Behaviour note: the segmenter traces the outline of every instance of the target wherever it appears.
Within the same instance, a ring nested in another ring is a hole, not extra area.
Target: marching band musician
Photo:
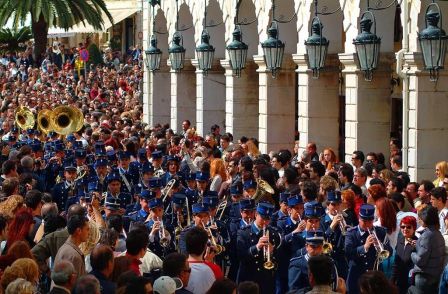
[[[161,177],[162,179],[163,186],[164,186],[172,179],[177,178],[175,179],[180,179],[181,177],[178,171],[179,171],[179,159],[177,156],[173,155],[169,155],[167,158],[167,172]]]
[[[156,193],[156,198],[161,198],[161,191],[162,183],[161,179],[157,177],[154,177],[149,180],[149,186],[150,190]]]
[[[288,203],[288,198],[291,197],[291,193],[287,192],[281,192],[279,196],[279,201],[280,207],[278,211],[274,212],[273,217],[272,215],[271,225],[276,226],[278,227],[277,222],[288,217],[288,206],[287,201]]]
[[[230,224],[233,222],[239,222],[241,218],[240,209],[241,209],[240,204],[240,202],[242,199],[243,192],[241,183],[239,182],[238,182],[231,185],[229,191],[231,198],[231,202],[226,209],[227,209],[227,213],[224,214],[227,215],[228,220],[227,223]],[[252,219],[253,221],[253,216]]]
[[[148,205],[150,212],[146,225],[150,231],[149,238],[149,243],[148,247],[153,253],[162,258],[168,254],[175,251],[175,243],[174,245],[175,238],[171,237],[174,236],[174,231],[171,226],[167,226],[164,217],[164,213],[163,204],[161,199],[154,198],[149,201]]]
[[[155,193],[151,191],[147,190],[142,190],[139,196],[139,199],[140,209],[129,213],[128,216],[131,222],[137,222],[144,223],[148,218],[150,212],[150,208],[148,204],[150,200],[155,198]]]
[[[199,171],[197,172],[196,173],[196,182],[198,194],[198,202],[202,202],[203,199],[206,195],[209,189],[209,184],[210,174],[207,172],[203,172]]]
[[[237,236],[237,247],[238,259],[240,260],[237,278],[237,282],[252,281],[258,284],[260,289],[260,293],[270,294],[275,293],[275,282],[274,278],[275,272],[275,262],[281,243],[281,237],[277,228],[270,226],[270,220],[275,207],[269,203],[264,202],[260,202],[257,206],[254,223],[238,231]]]
[[[68,207],[78,202],[76,195],[76,189],[75,180],[77,176],[77,171],[75,166],[71,165],[64,166],[64,178],[65,180],[55,185],[52,191],[52,197],[53,201],[57,204],[59,211],[67,211]]]
[[[95,172],[90,175],[89,184],[92,182],[96,182],[98,185],[98,193],[102,193],[107,191],[107,184],[106,179],[108,171],[108,163],[107,159],[100,158],[95,161],[94,166],[94,171]]]
[[[255,180],[251,179],[246,181],[245,181],[243,185],[243,197],[246,198],[250,198],[256,193],[257,187],[257,183]]]
[[[300,195],[296,195],[290,196],[292,193],[286,192],[280,194],[282,198],[288,197],[286,201],[289,217],[284,217],[277,222],[277,227],[282,233],[283,247],[279,254],[279,268],[276,279],[277,286],[276,287],[277,293],[285,293],[288,288],[288,268],[290,259],[294,256],[298,250],[304,246],[303,239],[298,234],[293,232],[300,226],[303,230],[305,227],[305,222],[301,217],[304,210],[304,206],[302,198]]]
[[[167,222],[168,223],[173,227],[182,229],[188,225],[187,212],[186,212],[188,208],[186,206],[187,198],[185,194],[179,193],[175,193],[172,198],[171,203],[173,210],[170,212],[166,213],[165,218]]]
[[[345,237],[345,252],[349,266],[347,280],[347,289],[350,294],[355,294],[359,293],[358,281],[360,276],[368,270],[373,270],[378,257],[378,253],[376,247],[381,242],[390,255],[393,251],[388,242],[383,244],[384,240],[386,240],[386,232],[384,228],[373,226],[375,210],[375,206],[368,204],[364,204],[360,207],[359,218],[359,222],[358,226],[349,229]],[[376,234],[377,238],[369,232],[373,230]]]
[[[319,229],[315,230],[310,230],[306,231],[306,244],[305,246],[306,250],[305,254],[295,258],[291,259],[289,267],[288,277],[289,291],[296,291],[296,293],[306,293],[311,289],[309,281],[308,264],[308,260],[310,257],[317,256],[323,254],[324,234],[322,230]],[[333,285],[332,284],[333,291],[336,290],[338,277],[336,268],[333,263],[333,273],[332,277]]]
[[[118,155],[118,169],[122,184],[121,189],[122,192],[129,193],[133,194],[133,187],[138,184],[139,178],[139,172],[137,168],[132,168],[130,165],[130,153],[123,151],[119,151],[117,155]]]
[[[161,151],[154,151],[151,153],[151,157],[152,161],[151,162],[154,168],[154,176],[157,177],[161,177],[165,172],[162,167],[163,159],[163,155]]]
[[[141,175],[140,182],[136,185],[141,189],[148,189],[150,188],[149,185],[150,180],[153,176],[154,172],[154,168],[150,162],[149,161],[141,164],[140,173],[141,171]]]
[[[209,209],[210,219],[209,223],[207,225],[211,230],[211,231],[214,236],[216,242],[224,248],[228,247],[230,240],[229,233],[226,226],[224,222],[219,219],[219,215],[216,215],[217,209],[219,202],[219,200],[217,196],[217,192],[213,191],[209,191],[207,196],[204,199],[204,204],[208,205]],[[224,268],[224,266],[228,260],[228,252],[223,253],[225,254],[220,254],[216,256],[216,263]]]
[[[106,178],[107,186],[108,189],[107,196],[111,196],[118,200],[122,209],[127,210],[132,209],[132,204],[131,206],[132,198],[132,194],[128,193],[121,192],[121,185],[122,187],[121,177],[118,170],[113,170],[108,174]]]
[[[190,212],[191,210],[191,205],[197,203],[198,199],[198,194],[196,182],[196,173],[188,173],[185,177],[185,181],[187,185],[184,190],[185,195],[189,198],[188,199],[190,206]]]
[[[45,146],[52,146],[55,153],[53,157],[49,158],[47,165],[45,169],[47,186],[47,190],[52,187],[54,187],[57,182],[57,177],[64,173],[64,169],[63,164],[65,156],[64,150],[65,146],[61,140],[57,140],[50,145]]]
[[[208,223],[210,219],[209,208],[207,204],[200,202],[202,203],[197,203],[192,205],[193,223],[189,226],[185,227],[182,231],[180,235],[179,246],[180,253],[185,254],[187,253],[186,249],[185,238],[186,233],[193,227],[200,227],[205,229],[204,225]]]
[[[238,269],[239,262],[237,252],[237,237],[238,231],[246,227],[251,225],[251,223],[255,218],[255,201],[251,199],[242,199],[238,202],[232,203],[232,207],[237,205],[239,212],[239,218],[231,219],[229,226],[229,231],[230,239],[229,248],[228,252],[230,261],[230,267],[228,277],[234,281],[236,281]]]
[[[345,238],[344,234],[347,232],[341,232],[341,225],[347,224],[342,213],[341,214],[342,209],[341,204],[341,193],[338,191],[327,191],[327,211],[326,215],[322,218],[321,222],[321,226],[325,233],[326,240],[332,245],[332,251],[330,255],[333,259],[335,261],[339,276],[346,279],[347,275],[348,264],[346,259],[344,250],[345,242]],[[343,229],[345,230],[349,228],[348,227]]]

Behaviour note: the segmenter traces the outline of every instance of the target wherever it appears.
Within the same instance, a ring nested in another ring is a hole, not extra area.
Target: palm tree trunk
[[[41,14],[38,21],[36,23],[33,19],[32,24],[32,30],[34,38],[34,47],[33,58],[37,66],[38,65],[39,65],[42,59],[42,55],[46,52],[47,40],[48,40],[47,36],[48,32],[48,25],[45,20],[42,14]]]

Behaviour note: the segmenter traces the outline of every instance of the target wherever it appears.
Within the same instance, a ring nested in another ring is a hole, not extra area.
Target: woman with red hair
[[[381,198],[385,198],[388,196],[384,187],[378,184],[374,184],[376,185],[372,185],[368,188],[367,203],[374,205],[377,203],[375,202]]]
[[[12,221],[9,226],[7,241],[5,248],[2,253],[6,252],[16,241],[26,241],[29,245],[31,249],[35,244],[30,236],[30,234],[34,226],[34,222],[32,214],[25,208],[21,208],[15,215]]]
[[[415,249],[417,237],[415,236],[415,232],[417,228],[417,221],[415,217],[411,216],[405,216],[400,222],[400,232],[397,239],[397,244],[395,248],[395,258],[393,266],[392,282],[396,285],[399,289],[400,294],[405,294],[410,286],[408,276],[409,272],[414,266],[414,265],[411,259],[411,254]]]

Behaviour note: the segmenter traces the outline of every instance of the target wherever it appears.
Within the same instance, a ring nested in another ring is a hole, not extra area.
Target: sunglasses
[[[402,225],[401,228],[402,229],[410,229],[413,227],[411,226]]]

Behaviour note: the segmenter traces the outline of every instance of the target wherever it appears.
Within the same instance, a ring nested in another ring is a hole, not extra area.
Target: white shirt
[[[210,288],[216,279],[214,274],[212,270],[208,265],[204,263],[190,262],[191,273],[189,278],[188,285],[185,289],[190,291],[196,294],[205,294]]]
[[[446,216],[448,215],[448,208],[444,207],[439,213],[440,233],[444,234],[446,230],[445,221],[444,221]]]

